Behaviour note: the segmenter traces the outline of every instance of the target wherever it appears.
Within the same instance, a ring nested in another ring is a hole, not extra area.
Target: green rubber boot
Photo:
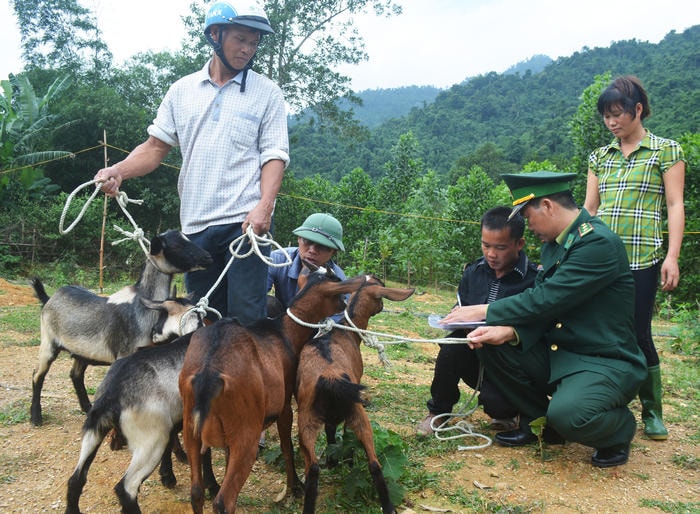
[[[649,438],[653,440],[666,440],[668,437],[668,432],[663,423],[662,416],[662,386],[661,381],[660,366],[656,365],[648,368],[648,376],[642,384],[639,391],[639,396],[642,407],[642,420],[644,424],[644,434]]]

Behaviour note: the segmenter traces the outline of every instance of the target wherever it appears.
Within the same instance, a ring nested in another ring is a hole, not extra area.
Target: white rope
[[[91,202],[93,201],[96,196],[100,191],[99,182],[95,180],[91,180],[80,185],[74,191],[70,193],[67,199],[59,221],[59,234],[64,235],[71,231],[82,218]],[[94,183],[97,183],[95,190],[83,207],[76,218],[70,226],[64,230],[63,225],[67,211],[76,193],[85,187]]]
[[[83,217],[88,207],[100,191],[100,186],[104,181],[97,180],[93,179],[78,186],[68,197],[60,218],[59,225],[59,232],[64,235],[71,231]],[[128,203],[143,204],[143,200],[131,200],[124,191],[120,191],[115,198],[123,212],[134,228],[134,232],[129,232],[116,225],[112,225],[115,230],[125,236],[123,239],[113,241],[111,244],[115,246],[129,240],[134,240],[140,245],[147,259],[160,271],[165,273],[152,258],[150,254],[150,242],[145,236],[144,232],[137,224],[128,211],[127,207]],[[63,227],[66,214],[71,203],[78,191],[91,184],[96,184],[95,190],[86,202],[78,215],[71,225],[65,229]]]
[[[229,245],[229,250],[231,257],[217,279],[209,290],[197,303],[197,307],[214,312],[220,320],[223,316],[215,309],[208,306],[208,299],[220,284],[224,277],[236,258],[242,259],[248,257],[254,253],[266,264],[271,267],[280,267],[292,265],[291,257],[272,237],[269,233],[260,236],[254,233],[253,227],[249,225],[245,233],[232,241]],[[271,258],[264,255],[260,249],[261,246],[273,246],[281,250],[285,258],[285,262],[279,263],[273,262]],[[247,239],[250,244],[250,249],[246,252],[242,254],[242,248]]]
[[[354,326],[350,326],[337,323],[331,318],[327,318],[319,323],[308,323],[298,319],[287,309],[287,314],[296,322],[301,325],[311,328],[317,328],[325,333],[335,328],[356,332],[361,335],[370,335],[393,339],[397,341],[383,341],[384,344],[400,344],[404,342],[434,343],[441,344],[466,344],[470,342],[470,338],[439,338],[431,339],[415,338],[360,329]]]
[[[465,419],[463,419],[452,424],[448,424],[451,419],[456,418],[466,418],[473,414],[478,407],[477,393],[480,389],[483,380],[484,368],[483,364],[480,364],[477,384],[468,400],[465,402],[464,407],[453,413],[445,413],[436,415],[431,419],[430,426],[437,440],[450,440],[468,438],[475,438],[485,440],[480,444],[458,446],[458,450],[476,450],[486,448],[492,444],[492,439],[484,434],[479,433],[474,431],[474,425]],[[438,420],[444,420],[439,423]]]
[[[178,335],[180,336],[185,335],[184,331],[185,321],[188,315],[192,313],[198,315],[198,321],[202,322],[206,315],[206,310],[197,306],[193,306],[187,310],[180,316],[179,323],[179,330]]]
[[[359,332],[358,332],[361,339],[367,347],[371,348],[376,350],[380,361],[385,368],[390,368],[391,364],[386,354],[384,345],[380,343],[376,336]],[[344,311],[344,316],[349,326],[358,331],[362,330],[355,325],[346,308]]]

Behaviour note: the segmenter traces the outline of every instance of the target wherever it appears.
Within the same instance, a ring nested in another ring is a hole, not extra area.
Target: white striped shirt
[[[240,73],[221,88],[209,79],[208,62],[200,71],[181,78],[170,87],[158,110],[156,118],[148,129],[149,134],[172,146],[180,146],[183,161],[178,180],[178,190],[180,198],[180,219],[183,232],[190,234],[198,232],[210,226],[242,222],[249,211],[255,207],[261,198],[260,182],[261,166],[269,160],[278,159],[289,164],[289,149],[285,103],[281,89],[272,81],[252,70],[248,71],[245,93],[240,93]]]

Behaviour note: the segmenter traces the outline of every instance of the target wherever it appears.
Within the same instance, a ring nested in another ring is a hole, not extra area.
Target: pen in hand
[[[460,307],[462,307],[461,300],[459,295],[459,291],[457,294],[457,305]]]

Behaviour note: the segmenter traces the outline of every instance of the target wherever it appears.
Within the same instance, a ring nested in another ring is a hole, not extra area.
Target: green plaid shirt
[[[647,131],[647,135],[627,158],[622,155],[619,139],[613,140],[609,145],[599,148],[590,154],[589,161],[590,170],[597,176],[600,196],[600,204],[597,215],[621,238],[626,248],[632,271],[647,268],[663,259],[662,214],[662,200],[664,196],[663,174],[676,163],[684,159],[683,151],[680,145],[675,141],[658,137]]]

